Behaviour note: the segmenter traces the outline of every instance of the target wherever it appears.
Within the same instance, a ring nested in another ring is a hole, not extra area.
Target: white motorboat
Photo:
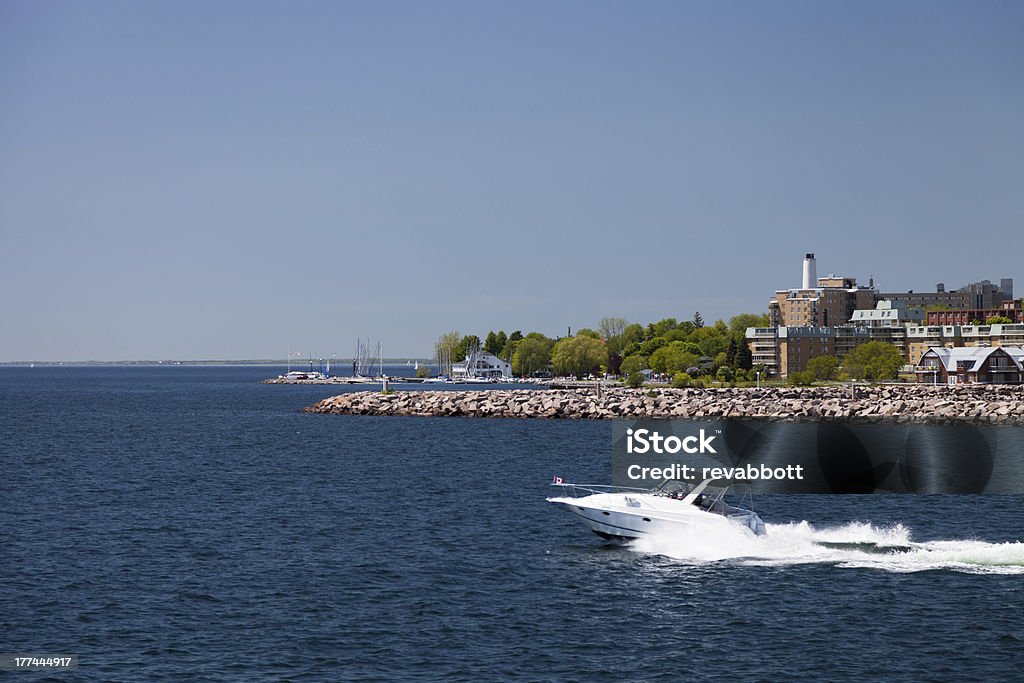
[[[547,498],[548,502],[565,508],[596,534],[607,540],[629,541],[654,533],[670,533],[688,528],[707,529],[738,527],[754,535],[765,535],[765,526],[760,516],[751,510],[729,504],[724,500],[728,487],[711,486],[709,479],[697,484],[684,481],[668,480],[655,489],[628,488],[608,486],[566,484],[557,480],[553,485],[563,488],[563,495]]]
[[[321,380],[325,379],[325,375],[323,373],[316,371],[291,371],[284,375],[278,377],[289,380]]]

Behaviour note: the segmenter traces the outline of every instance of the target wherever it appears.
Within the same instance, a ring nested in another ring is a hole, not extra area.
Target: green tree
[[[676,329],[678,325],[676,318],[666,318],[648,326],[653,333],[651,337],[665,336],[669,332]]]
[[[678,327],[668,331],[663,336],[663,338],[670,342],[677,341],[687,341],[690,333]]]
[[[488,352],[497,355],[503,348],[504,344],[499,342],[498,336],[492,329],[487,335],[483,345],[483,349]]]
[[[645,378],[642,372],[637,371],[629,374],[625,382],[627,386],[635,388],[641,387],[645,383]]]
[[[702,355],[702,351],[699,345],[691,341],[687,340],[683,344],[686,351],[695,355],[696,356]]]
[[[551,353],[552,345],[547,342],[554,342],[540,335],[533,337],[532,333],[518,342],[512,360],[513,372],[519,376],[529,376],[548,367],[551,361]]]
[[[770,327],[770,322],[767,314],[757,314],[745,313],[731,317],[727,325],[734,334],[745,335],[746,329],[750,327]]]
[[[514,354],[517,346],[523,338],[523,334],[520,330],[516,330],[508,336],[507,340],[499,356],[504,360],[511,363]]]
[[[620,366],[619,371],[622,376],[628,376],[634,373],[639,372],[648,367],[648,358],[638,354],[625,357]]]
[[[416,377],[421,379],[429,377],[431,373],[431,369],[429,365],[425,364],[416,368]]]
[[[446,362],[454,362],[458,359],[454,358],[460,341],[460,335],[458,331],[450,331],[442,335],[435,344],[435,354],[439,362],[439,367],[441,374],[445,374],[451,369],[442,365]]]
[[[640,344],[639,350],[641,354],[649,357],[657,350],[669,343],[665,338],[659,336],[645,341]]]
[[[739,350],[739,345],[736,340],[735,335],[730,337],[726,351],[725,364],[726,365],[733,368],[737,367],[737,357]]]
[[[992,325],[995,324],[1013,324],[1014,321],[1008,317],[1000,315],[993,315],[986,320],[986,324]]]
[[[731,368],[726,366],[723,366],[718,369],[715,376],[717,380],[724,382],[730,382],[734,379],[734,374]]]
[[[602,339],[602,335],[598,332],[590,328],[583,328],[578,330],[576,335],[577,337],[582,336],[588,337],[599,340]]]
[[[894,345],[879,341],[871,341],[857,346],[849,352],[843,360],[843,368],[848,376],[855,379],[878,380],[889,380],[898,378],[900,368],[904,363],[902,355]]]
[[[739,346],[736,359],[736,366],[738,369],[749,370],[753,367],[752,353],[748,344],[747,343],[745,337],[739,340]]]
[[[563,338],[557,342],[551,352],[551,361],[554,371],[560,375],[572,375],[579,378],[602,365],[607,364],[608,360],[607,350],[603,341],[587,336],[578,336]]]
[[[698,346],[702,356],[714,357],[727,350],[731,334],[723,322],[720,326],[717,322],[715,326],[697,328],[690,336],[690,341]]]
[[[676,388],[685,388],[690,386],[692,379],[690,375],[684,372],[679,372],[674,375],[672,382],[672,386]]]
[[[606,317],[599,320],[598,329],[601,337],[605,340],[608,350],[610,356],[621,354],[623,348],[626,342],[624,335],[626,327],[626,321],[624,318],[612,317]]]
[[[623,331],[622,336],[624,346],[633,343],[638,343],[644,340],[644,326],[634,323],[626,326]]]
[[[809,371],[802,371],[798,372],[790,373],[787,378],[788,383],[795,386],[809,386],[813,384],[815,379],[814,374]]]
[[[699,311],[694,313],[692,323],[695,329],[699,329],[704,327],[704,321],[702,316]]]
[[[817,381],[825,381],[835,379],[840,365],[840,361],[837,357],[829,355],[824,355],[810,359],[806,365],[806,371],[810,372]]]
[[[465,360],[470,348],[475,346],[477,349],[481,348],[481,342],[478,336],[474,335],[465,335],[459,342],[452,357],[453,362]]]
[[[698,357],[686,351],[683,342],[673,342],[656,350],[649,358],[650,368],[656,372],[673,375],[679,372],[684,372],[698,363]]]
[[[630,342],[623,348],[622,353],[623,359],[633,355],[637,355],[641,354],[642,343],[634,342]]]

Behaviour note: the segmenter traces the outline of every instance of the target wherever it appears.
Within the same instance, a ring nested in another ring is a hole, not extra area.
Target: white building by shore
[[[510,364],[495,355],[488,352],[481,351],[477,353],[472,368],[468,367],[470,361],[464,360],[452,364],[452,379],[468,377],[495,378],[510,378],[512,374],[512,368]]]

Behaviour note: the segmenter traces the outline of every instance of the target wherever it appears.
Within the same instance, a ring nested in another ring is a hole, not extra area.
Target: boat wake
[[[723,561],[756,566],[778,566],[819,563],[846,568],[867,568],[900,573],[934,570],[948,570],[978,574],[1024,574],[1024,542],[992,543],[974,540],[946,540],[918,542],[911,541],[911,530],[900,523],[886,528],[856,521],[837,527],[817,528],[805,521],[797,523],[767,525],[767,535],[753,536],[738,528],[727,533],[719,529],[703,534],[697,528],[667,535],[651,535],[635,541],[630,547],[633,551],[659,555],[694,564]]]

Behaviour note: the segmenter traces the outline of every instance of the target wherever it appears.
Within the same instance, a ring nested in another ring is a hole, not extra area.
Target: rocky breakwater
[[[604,389],[599,396],[596,389],[556,390],[406,391],[385,394],[380,392],[352,392],[328,398],[304,409],[312,413],[370,415],[493,417],[517,418],[620,419],[670,418],[711,420],[720,419],[742,419],[801,422],[820,421],[1024,425],[1024,386],[961,386],[882,385],[856,387],[856,395],[848,385],[803,388],[641,389]]]

